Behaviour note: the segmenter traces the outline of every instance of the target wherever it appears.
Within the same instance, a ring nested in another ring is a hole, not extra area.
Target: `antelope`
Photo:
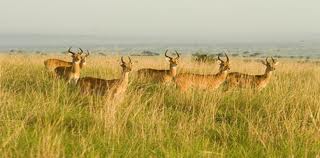
[[[129,62],[125,62],[121,56],[121,62],[122,72],[122,76],[118,79],[108,80],[91,77],[86,77],[80,78],[77,84],[77,86],[81,88],[80,89],[81,93],[86,94],[96,94],[103,95],[103,96],[107,95],[113,98],[122,94],[125,92],[128,86],[129,74],[131,72],[132,68],[132,62],[130,57],[127,58],[129,58]]]
[[[265,73],[261,75],[253,75],[245,74],[237,72],[233,72],[228,74],[226,81],[226,86],[227,88],[238,87],[243,88],[248,87],[253,88],[257,88],[259,91],[266,87],[267,84],[269,83],[272,72],[273,71],[275,70],[275,66],[279,63],[272,58],[274,57],[271,57],[272,61],[270,62],[268,61],[268,57],[261,63],[264,64],[266,66]]]
[[[138,70],[138,76],[141,77],[143,76],[148,78],[154,81],[162,82],[164,83],[172,81],[175,77],[177,73],[177,66],[180,58],[180,54],[176,51],[175,50],[176,56],[175,58],[174,58],[167,55],[168,50],[166,50],[165,53],[165,57],[169,59],[170,67],[170,69],[168,70],[162,70],[147,68]]]
[[[72,65],[70,66],[60,66],[55,68],[54,70],[56,77],[63,78],[69,83],[72,81],[74,81],[74,83],[77,83],[77,81],[79,78],[80,77],[81,61],[83,61],[83,57],[80,55],[83,53],[75,53],[69,50],[71,49],[69,48],[68,52],[72,54]],[[81,52],[83,52],[81,48],[80,47]],[[85,55],[88,56],[89,54]],[[82,65],[84,64],[83,62]]]
[[[72,62],[68,62],[63,60],[57,59],[48,59],[44,61],[44,64],[46,68],[49,72],[54,72],[54,69],[58,67],[67,67],[72,66]],[[83,57],[82,55],[81,57],[80,67],[83,68],[83,67],[86,63],[86,59],[89,55],[89,51],[87,49],[87,55],[86,53]],[[79,47],[80,51],[79,53],[81,56],[83,52],[84,51],[80,48]],[[72,54],[74,52],[71,52],[71,47],[67,50],[69,51],[67,52]]]
[[[212,74],[206,75],[198,74],[186,73],[178,74],[175,79],[176,86],[182,91],[187,91],[189,87],[193,87],[195,88],[213,90],[218,88],[225,80],[230,69],[229,58],[225,52],[226,61],[222,60],[219,54],[218,59],[220,62],[219,72],[216,74]]]

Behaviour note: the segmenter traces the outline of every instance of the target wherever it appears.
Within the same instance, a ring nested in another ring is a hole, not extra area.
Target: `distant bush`
[[[245,51],[241,53],[245,54],[250,54],[250,52],[248,51]]]
[[[106,54],[101,52],[99,53],[98,54],[102,56],[106,56]]]
[[[158,56],[161,54],[150,51],[146,50],[144,51],[139,54],[132,54],[132,56]]]
[[[254,53],[249,56],[251,57],[255,57],[261,55],[261,53]]]
[[[275,55],[274,58],[283,58],[283,56],[277,55]]]
[[[193,58],[193,60],[199,63],[215,63],[217,59],[216,58],[217,55],[214,54],[210,55],[204,54],[194,53],[196,54],[192,54]]]
[[[240,55],[236,53],[235,54],[231,54],[232,57],[238,57]]]

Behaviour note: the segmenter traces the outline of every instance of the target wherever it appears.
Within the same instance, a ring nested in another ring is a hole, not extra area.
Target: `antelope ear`
[[[168,62],[170,62],[171,59],[167,57],[164,59]]]
[[[275,66],[278,65],[279,62],[278,61],[274,63]]]

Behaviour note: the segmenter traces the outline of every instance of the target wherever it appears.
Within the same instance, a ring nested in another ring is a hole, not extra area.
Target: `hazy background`
[[[218,44],[237,47],[237,44],[275,46],[275,44],[290,45],[309,45],[316,48],[320,40],[320,1],[314,0],[210,0],[112,0],[1,0],[0,11],[0,49],[19,48],[65,47],[71,45],[84,45],[88,47],[112,47],[120,45],[156,45],[162,47],[170,45],[194,45],[202,47]]]

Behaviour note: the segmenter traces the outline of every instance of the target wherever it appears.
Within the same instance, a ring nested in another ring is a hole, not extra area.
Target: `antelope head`
[[[83,54],[83,50],[80,48],[79,47],[80,52],[76,53],[71,51],[71,46],[68,50],[68,54],[69,53],[73,55],[71,56],[73,60],[72,61],[72,62],[77,63],[79,63],[80,62],[82,57],[81,56],[82,52]]]
[[[222,60],[220,57],[220,55],[218,55],[218,60],[220,61],[220,65],[219,70],[220,72],[229,71],[230,69],[229,58],[225,52],[224,54],[226,58],[226,61]]]
[[[81,63],[82,65],[86,65],[86,59],[90,54],[88,50],[85,50],[88,52],[83,55],[82,54],[81,52]]]
[[[180,54],[176,51],[175,50],[176,56],[175,58],[174,58],[167,55],[168,50],[166,50],[165,55],[165,57],[169,59],[170,65],[170,67],[176,67],[178,64],[180,58]]]
[[[132,62],[130,57],[128,57],[129,61],[130,62],[125,62],[123,58],[123,55],[121,58],[121,65],[120,65],[122,68],[123,72],[130,72],[132,69]]]
[[[279,62],[272,58],[274,57],[271,57],[271,62],[268,61],[268,58],[270,57],[267,57],[264,62],[263,60],[262,63],[263,64],[267,67],[266,70],[268,72],[274,71],[275,69],[275,67]]]

